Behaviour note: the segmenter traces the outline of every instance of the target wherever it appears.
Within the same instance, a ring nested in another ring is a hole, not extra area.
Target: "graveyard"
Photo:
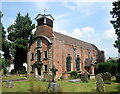
[[[8,88],[6,87],[7,83],[5,82],[2,83],[2,91],[3,93],[6,92],[31,92],[31,88],[33,91],[34,92],[46,92],[49,82],[44,81],[34,80],[32,84],[32,80],[22,80],[24,81],[20,80],[22,81],[14,81],[14,86],[12,88]],[[92,77],[87,83],[85,82],[80,81],[82,80],[75,82],[69,82],[69,79],[65,80],[57,80],[56,82],[60,84],[60,92],[99,92],[96,89],[96,81],[95,77]],[[119,90],[120,83],[118,83],[115,81],[115,77],[112,77],[111,82],[111,84],[105,84],[105,88],[106,92],[118,92],[120,89]],[[13,78],[21,78],[24,76],[22,75],[20,76],[16,76]],[[10,77],[4,77],[2,78],[6,80],[6,78],[10,79],[8,78]],[[41,90],[36,90],[39,88]],[[33,87],[30,86],[32,85]]]

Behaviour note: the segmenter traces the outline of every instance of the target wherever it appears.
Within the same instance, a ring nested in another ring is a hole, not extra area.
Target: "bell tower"
[[[38,14],[36,18],[35,19],[37,22],[37,28],[35,34],[36,32],[36,37],[41,35],[45,36],[50,37],[52,36],[53,28],[53,24],[54,18],[49,14]]]

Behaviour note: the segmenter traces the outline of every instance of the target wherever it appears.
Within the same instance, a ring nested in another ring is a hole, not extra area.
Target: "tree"
[[[28,12],[25,16],[21,16],[21,15],[19,12],[16,18],[15,23],[8,27],[8,29],[7,29],[9,33],[8,38],[12,43],[12,49],[14,49],[14,56],[15,60],[14,58],[15,69],[19,69],[18,70],[21,68],[19,67],[22,66],[24,62],[27,62],[27,45],[31,40],[29,39],[33,39],[31,37],[33,36],[32,31],[35,27],[35,24],[32,24],[32,22],[28,14]]]
[[[4,52],[3,57],[4,55],[4,59],[3,60],[0,56],[1,61],[0,59],[1,62],[0,63],[2,66],[2,68],[5,68],[8,64],[11,57],[9,51],[10,44],[7,40],[6,42],[6,34],[5,36],[6,32],[4,29],[3,25],[1,21],[1,19],[3,15],[1,11],[0,12],[0,36],[1,34],[0,39],[0,50]]]
[[[119,53],[120,53],[120,0],[113,2],[113,7],[111,12],[110,10],[110,14],[113,16],[111,17],[115,19],[110,21],[112,23],[115,30],[115,32],[117,35],[117,40],[115,42],[114,47],[116,47],[117,48]]]

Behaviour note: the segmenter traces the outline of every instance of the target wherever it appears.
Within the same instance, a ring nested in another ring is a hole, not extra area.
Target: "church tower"
[[[37,22],[37,28],[35,33],[36,35],[36,37],[41,35],[46,36],[49,38],[50,37],[52,37],[53,28],[53,24],[54,18],[49,14],[38,14],[36,18],[35,19]]]

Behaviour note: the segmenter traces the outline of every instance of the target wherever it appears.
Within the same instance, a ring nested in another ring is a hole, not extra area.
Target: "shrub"
[[[117,61],[112,61],[114,60],[110,61],[104,62],[97,64],[97,67],[96,72],[99,73],[103,73],[108,72],[112,75],[115,76],[117,73],[117,69],[118,65]]]
[[[120,59],[117,60],[118,64],[118,68],[117,69],[119,75],[120,73]]]
[[[35,76],[30,76],[29,79],[30,87],[30,91],[33,92],[46,92],[47,88],[47,83],[42,81],[36,81],[34,77]]]
[[[25,74],[26,72],[26,67],[25,66],[21,66],[18,72],[20,74]]]
[[[17,72],[17,70],[16,69],[12,69],[11,72],[11,74],[16,74]]]
[[[3,67],[3,73],[6,74],[7,72],[7,71],[6,67]]]
[[[76,71],[72,71],[70,74],[70,78],[76,79],[78,77],[78,73]]]

